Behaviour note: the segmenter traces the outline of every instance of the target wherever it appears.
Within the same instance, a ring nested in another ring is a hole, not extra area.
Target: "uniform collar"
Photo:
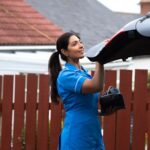
[[[74,65],[69,63],[66,63],[65,66],[67,68],[70,70],[77,71],[82,71]],[[81,67],[83,71],[87,72],[87,71],[82,65]]]

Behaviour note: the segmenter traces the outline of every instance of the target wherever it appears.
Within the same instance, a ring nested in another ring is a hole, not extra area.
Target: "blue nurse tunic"
[[[98,98],[99,94],[98,93],[92,94],[83,94],[82,95],[81,90],[83,83],[87,78],[91,79],[92,78],[82,66],[82,70],[80,70],[73,65],[68,63],[66,63],[64,68],[60,73],[57,79],[57,85],[58,93],[64,105],[64,108],[66,113],[64,122],[64,126],[61,133],[59,149],[62,150],[104,150],[104,146],[101,131],[101,126],[98,114]]]

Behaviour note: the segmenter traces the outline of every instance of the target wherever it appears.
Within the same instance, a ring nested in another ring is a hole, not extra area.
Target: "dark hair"
[[[80,39],[79,35],[77,33],[73,32],[67,32],[63,34],[57,39],[56,43],[56,47],[57,51],[52,54],[49,60],[48,67],[49,72],[50,76],[50,80],[51,92],[51,98],[52,102],[58,103],[58,99],[59,95],[58,94],[57,87],[56,83],[58,75],[62,68],[61,65],[59,58],[59,53],[62,59],[63,60],[67,62],[68,60],[68,59],[62,52],[61,54],[61,49],[67,50],[68,48],[69,41],[70,37],[74,35],[78,37]]]

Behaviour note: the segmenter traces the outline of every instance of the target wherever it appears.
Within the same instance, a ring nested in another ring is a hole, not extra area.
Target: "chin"
[[[81,56],[80,59],[84,58],[84,56]]]

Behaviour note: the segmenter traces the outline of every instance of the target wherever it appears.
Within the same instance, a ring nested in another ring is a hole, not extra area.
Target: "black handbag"
[[[101,117],[102,116],[106,116],[112,114],[118,110],[121,109],[125,109],[124,99],[122,95],[119,90],[120,89],[118,89],[114,87],[110,86],[108,90],[103,94],[105,95],[100,96],[101,114],[100,112]]]

